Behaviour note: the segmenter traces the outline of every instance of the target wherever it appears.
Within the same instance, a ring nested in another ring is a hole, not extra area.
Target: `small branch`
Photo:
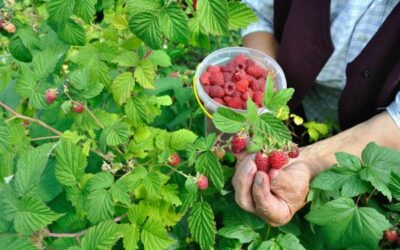
[[[58,139],[61,137],[59,136],[44,136],[46,137],[42,137],[32,138],[31,141],[37,141],[51,139]]]
[[[376,190],[375,187],[372,192],[370,194],[366,199],[366,200],[367,205],[371,197],[375,194]]]

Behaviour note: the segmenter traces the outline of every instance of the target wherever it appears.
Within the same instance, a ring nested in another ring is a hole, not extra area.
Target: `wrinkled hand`
[[[236,171],[232,181],[235,192],[235,197],[237,204],[245,210],[256,214],[262,218],[272,226],[280,226],[289,222],[296,212],[302,208],[306,204],[305,200],[309,190],[309,183],[312,177],[311,172],[307,163],[301,156],[295,159],[291,159],[289,163],[283,168],[279,170],[274,169],[270,169],[268,173],[258,171],[253,160],[254,155],[247,155],[238,158],[244,158],[238,160],[236,167]]]

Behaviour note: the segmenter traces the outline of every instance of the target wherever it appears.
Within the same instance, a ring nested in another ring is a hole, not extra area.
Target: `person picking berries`
[[[305,205],[310,183],[314,177],[335,163],[335,152],[346,152],[360,156],[362,150],[371,140],[379,145],[400,150],[400,51],[400,0],[387,1],[361,0],[352,1],[288,0],[275,1],[271,0],[245,0],[256,12],[260,20],[242,31],[244,46],[263,51],[277,60],[285,74],[288,86],[295,89],[295,94],[289,104],[292,112],[303,116],[309,120],[322,121],[330,120],[339,124],[342,131],[329,138],[302,148],[299,153],[295,148],[287,158],[279,156],[273,161],[264,159],[270,155],[249,155],[242,152],[238,160],[233,180],[236,202],[245,210],[257,214],[272,226],[280,226],[289,222],[296,212]],[[277,169],[272,166],[271,162],[278,163],[285,162],[284,167]],[[251,74],[259,74],[250,70]]]

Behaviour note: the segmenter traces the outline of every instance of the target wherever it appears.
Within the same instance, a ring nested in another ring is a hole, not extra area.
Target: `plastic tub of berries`
[[[218,107],[226,107],[240,112],[246,109],[247,99],[251,98],[258,107],[260,114],[269,111],[261,105],[267,76],[271,75],[274,81],[276,89],[283,89],[287,88],[286,80],[283,71],[276,61],[271,57],[260,51],[253,49],[242,47],[228,47],[216,51],[207,56],[200,64],[197,69],[195,77],[195,90],[199,103],[204,106],[207,115],[214,113]]]

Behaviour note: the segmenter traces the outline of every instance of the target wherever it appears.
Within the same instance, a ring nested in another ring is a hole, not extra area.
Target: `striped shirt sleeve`
[[[273,33],[273,0],[243,0],[242,2],[246,3],[251,8],[254,10],[257,16],[258,20],[257,22],[251,24],[247,27],[241,31],[241,36],[245,36],[253,32],[263,31],[266,32]]]

